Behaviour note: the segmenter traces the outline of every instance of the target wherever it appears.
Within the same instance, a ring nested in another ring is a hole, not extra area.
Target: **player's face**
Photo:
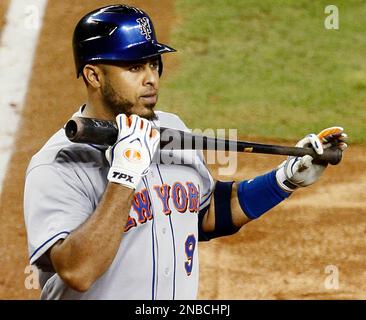
[[[129,114],[136,114],[140,116],[151,120],[155,118],[154,108],[157,102],[158,98],[159,72],[159,61],[157,57],[151,59],[128,63],[119,63],[111,65],[103,65],[102,68],[104,75],[104,80],[101,87],[101,92],[103,100],[106,106],[112,111],[115,116],[121,113]]]

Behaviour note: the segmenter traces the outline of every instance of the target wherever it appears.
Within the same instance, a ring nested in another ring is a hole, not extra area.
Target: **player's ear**
[[[103,73],[101,69],[96,65],[86,64],[84,67],[82,72],[84,81],[87,86],[91,86],[94,88],[100,88],[103,75]]]

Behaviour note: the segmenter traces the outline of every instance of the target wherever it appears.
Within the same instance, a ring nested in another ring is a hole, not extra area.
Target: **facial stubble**
[[[122,113],[128,116],[134,113],[132,110],[134,106],[132,102],[125,98],[120,95],[113,87],[111,83],[107,80],[104,87],[102,89],[102,96],[104,104],[109,107],[112,112],[115,116]],[[153,109],[155,105],[148,105],[144,106],[152,112],[148,114],[139,115],[149,120],[154,120],[158,119]]]

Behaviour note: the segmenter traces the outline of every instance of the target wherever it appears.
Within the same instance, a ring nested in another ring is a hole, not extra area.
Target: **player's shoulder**
[[[160,127],[164,127],[176,129],[185,131],[189,131],[189,130],[181,118],[177,115],[176,114],[162,111],[156,111],[155,113],[157,117],[157,122]]]
[[[60,168],[73,166],[89,162],[96,159],[98,156],[102,162],[102,148],[86,144],[79,144],[69,141],[65,133],[64,127],[54,134],[36,154],[32,157],[27,169],[27,175],[32,170],[38,167],[46,165],[51,165]]]

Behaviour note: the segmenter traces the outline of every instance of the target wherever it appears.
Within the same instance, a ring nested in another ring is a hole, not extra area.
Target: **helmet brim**
[[[165,53],[177,52],[177,50],[171,47],[164,44],[151,41],[137,44],[130,46],[127,51],[124,49],[120,51],[112,51],[112,53],[105,53],[99,56],[99,55],[91,57],[88,60],[86,57],[86,63],[96,63],[124,61],[128,62],[131,61],[137,61],[142,60],[153,57],[159,56]],[[79,72],[78,77],[82,71],[82,68]],[[137,60],[136,57],[140,57]]]

